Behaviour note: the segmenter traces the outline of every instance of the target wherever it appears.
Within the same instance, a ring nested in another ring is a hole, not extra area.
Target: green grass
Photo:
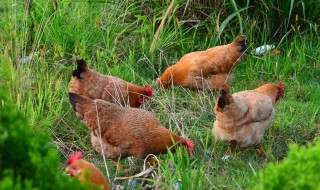
[[[58,1],[58,10],[54,12],[51,1],[47,1],[35,1],[28,13],[23,2],[1,1],[0,6],[0,62],[0,76],[3,83],[10,91],[10,95],[32,124],[49,131],[53,142],[65,159],[73,150],[83,150],[89,161],[94,162],[106,174],[102,157],[93,150],[90,143],[89,132],[72,111],[67,98],[68,86],[74,66],[73,57],[83,58],[88,61],[90,67],[105,74],[111,74],[140,85],[151,84],[155,90],[154,98],[142,108],[153,112],[161,123],[180,135],[193,139],[196,144],[194,156],[188,159],[178,153],[158,156],[162,164],[153,179],[156,185],[170,189],[180,181],[183,189],[246,189],[256,184],[254,174],[263,170],[267,162],[277,162],[286,157],[289,143],[307,144],[319,138],[320,120],[319,116],[320,102],[320,42],[317,17],[308,16],[310,9],[305,4],[306,14],[298,22],[278,33],[273,33],[280,26],[270,26],[270,20],[278,19],[275,14],[283,5],[261,2],[257,5],[253,3],[241,5],[224,3],[222,7],[226,8],[221,12],[209,3],[205,4],[198,1],[177,1],[156,43],[155,51],[149,52],[154,35],[169,4],[165,1],[136,3],[132,1],[123,1],[119,3],[99,1]],[[227,146],[215,141],[211,131],[215,117],[213,109],[218,93],[202,92],[198,93],[177,87],[170,91],[159,89],[156,85],[155,79],[163,72],[166,67],[175,63],[185,54],[193,51],[204,50],[212,46],[229,43],[238,35],[241,29],[248,37],[248,50],[241,63],[236,67],[231,89],[234,92],[255,88],[265,83],[283,81],[285,85],[285,97],[278,102],[276,115],[274,121],[265,133],[263,146],[269,154],[268,160],[259,159],[255,150],[251,149],[245,150],[242,156],[224,161],[220,158],[227,152]],[[118,174],[111,160],[106,160],[112,183],[124,185],[128,190],[140,188],[140,180],[133,186],[129,186],[127,181],[113,180],[117,176],[133,174],[142,170],[142,162],[132,158],[120,162],[126,167],[131,169],[128,174]],[[251,50],[263,44],[276,44],[281,53],[275,56],[271,51],[261,58],[250,54]],[[302,10],[296,1],[292,9],[280,13],[292,18]],[[274,12],[268,16],[264,9],[258,14],[258,6],[271,8]],[[30,62],[22,63],[21,59],[30,56],[34,57]],[[1,73],[5,70],[9,70],[11,74],[7,79]],[[292,19],[288,19],[285,23],[291,23]],[[202,13],[208,14],[205,18]]]

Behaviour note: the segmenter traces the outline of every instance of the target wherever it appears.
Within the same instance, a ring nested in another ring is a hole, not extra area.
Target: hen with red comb
[[[86,183],[90,183],[96,186],[102,187],[103,190],[108,190],[110,189],[108,183],[100,170],[93,164],[83,159],[82,158],[82,152],[78,151],[77,151],[68,158],[67,162],[67,166],[65,170],[70,176],[71,177],[77,177],[81,182]]]
[[[183,146],[188,148],[188,152],[192,152],[194,145],[191,140],[183,138],[164,127],[161,124],[151,112],[141,109],[122,107],[103,100],[93,100],[73,93],[69,93],[69,100],[78,117],[82,120],[91,131],[91,142],[94,149],[100,153],[104,154],[107,158],[112,159],[116,164],[119,171],[121,168],[118,161],[127,157],[132,156],[142,159],[144,159],[150,154],[158,155],[167,153],[168,147],[172,152],[176,151],[177,146]],[[102,147],[99,140],[101,134]]]
[[[67,161],[67,165],[73,164],[72,163],[72,162],[82,159],[82,152],[78,151],[76,152],[69,157]]]
[[[121,79],[117,77],[104,75],[88,68],[87,63],[83,60],[76,60],[77,65],[77,69],[73,71],[71,81],[69,87],[69,91],[75,93],[82,95],[91,99],[102,99],[109,102],[124,106],[128,106],[138,108],[140,105],[145,103],[145,100],[149,100],[152,98],[153,92],[152,88],[149,86],[142,87],[131,83]]]
[[[213,132],[215,139],[220,141],[225,142],[229,145],[229,152],[231,155],[236,144],[242,148],[251,147],[255,147],[258,151],[260,155],[268,156],[262,147],[262,143],[264,132],[271,123],[275,115],[276,101],[282,97],[284,93],[284,86],[282,82],[279,82],[278,85],[271,83],[263,85],[253,90],[249,90],[231,94],[225,91],[224,89],[220,90],[220,95],[214,109],[216,116],[216,120],[214,124]]]

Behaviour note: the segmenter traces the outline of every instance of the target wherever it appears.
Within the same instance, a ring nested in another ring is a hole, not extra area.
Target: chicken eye
[[[72,169],[75,170],[77,169],[76,166],[72,166]]]

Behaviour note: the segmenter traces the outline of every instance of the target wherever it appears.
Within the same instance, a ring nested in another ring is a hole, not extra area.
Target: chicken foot
[[[156,159],[152,157],[151,157],[147,159],[147,163],[151,168],[155,168],[158,164],[158,163],[157,159]]]
[[[228,147],[229,155],[232,155],[234,152],[234,146],[230,145]]]
[[[237,144],[238,143],[234,140],[231,140],[230,142],[229,140],[228,147],[230,157],[234,152],[234,149]]]
[[[267,153],[265,151],[262,146],[259,146],[259,147],[255,149],[258,151],[258,155],[260,156],[267,157]],[[229,145],[228,148],[230,157],[232,154],[233,156],[234,151],[234,147],[233,145]],[[236,154],[238,155],[237,156],[241,155],[241,152],[240,152]]]
[[[229,155],[232,156],[234,152],[234,146],[230,145],[228,147]],[[236,153],[236,156],[241,156],[242,154],[241,150],[240,152]]]
[[[260,156],[267,157],[267,153],[265,151],[262,147],[263,146],[259,146],[257,149],[259,157]]]
[[[124,171],[124,170],[121,165],[119,161],[113,161],[116,166],[118,171]]]

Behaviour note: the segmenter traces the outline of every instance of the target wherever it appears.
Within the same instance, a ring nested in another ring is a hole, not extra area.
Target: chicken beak
[[[142,103],[143,105],[145,101],[145,97],[142,95],[140,95],[139,100],[138,99],[140,106]]]
[[[65,170],[66,173],[69,173],[69,169],[68,166]]]
[[[157,85],[161,87],[161,79],[159,78],[156,79]]]

